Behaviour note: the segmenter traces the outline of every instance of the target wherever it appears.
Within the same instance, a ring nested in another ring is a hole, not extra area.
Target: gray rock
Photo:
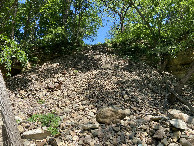
[[[71,111],[72,110],[68,108],[64,108],[63,111],[65,113],[70,113]]]
[[[19,127],[17,127],[20,133],[23,133],[24,131],[24,130],[23,126],[19,125],[17,126]]]
[[[173,109],[168,110],[169,113],[169,117],[172,119],[178,119],[182,120],[187,123],[192,124],[194,124],[194,117],[188,115],[183,113],[179,110]]]
[[[179,145],[175,143],[171,143],[167,146],[179,146]]]
[[[164,143],[163,145],[160,141],[159,144],[156,146],[164,146]]]
[[[133,139],[135,135],[135,133],[133,132],[129,134],[129,139]]]
[[[99,124],[95,124],[90,123],[82,125],[82,129],[84,130],[97,129],[99,128]]]
[[[107,108],[103,108],[98,111],[96,116],[96,120],[97,122],[105,124],[117,123],[121,122],[119,121],[123,119],[127,116],[126,115],[124,110],[120,110],[110,107],[105,107]]]
[[[165,136],[165,134],[163,130],[157,130],[154,135],[153,138],[159,139],[163,139]]]
[[[138,142],[138,140],[135,136],[132,140],[133,144],[137,144]]]
[[[95,130],[91,130],[91,132],[93,136],[94,137],[98,137],[98,130],[96,128]]]
[[[177,142],[177,141],[180,137],[181,136],[181,132],[179,131],[175,131],[174,133],[173,131],[173,135],[172,138],[173,142]]]
[[[162,116],[154,116],[150,117],[150,120],[157,122],[161,120],[167,120],[169,118]]]
[[[27,139],[33,139],[40,140],[44,139],[48,136],[51,136],[51,133],[49,131],[43,130],[39,128],[40,129],[36,129],[24,132],[22,135],[22,138]]]
[[[183,130],[188,129],[186,123],[183,121],[179,119],[173,119],[169,121],[172,126],[178,129],[179,129]]]
[[[126,143],[126,139],[124,133],[121,133],[120,138],[121,143],[125,144]]]
[[[120,131],[120,127],[113,127],[113,129],[115,132],[119,132]]]
[[[183,146],[192,146],[192,145],[189,141],[184,138],[180,138],[180,144]]]
[[[89,112],[88,115],[92,117],[95,117],[95,114],[93,112]]]
[[[168,143],[167,138],[165,138],[160,142],[166,146],[168,145]]]

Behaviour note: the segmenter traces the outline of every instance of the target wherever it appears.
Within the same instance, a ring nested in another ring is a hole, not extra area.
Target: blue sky
[[[94,41],[89,40],[85,40],[84,38],[84,42],[87,44],[96,44],[100,42],[103,43],[105,42],[105,38],[108,38],[108,32],[110,29],[113,23],[112,24],[110,20],[109,22],[106,21],[111,19],[107,17],[105,17],[103,21],[103,23],[104,27],[99,28],[98,32],[97,37],[94,38]],[[21,3],[25,3],[26,0],[20,0]]]

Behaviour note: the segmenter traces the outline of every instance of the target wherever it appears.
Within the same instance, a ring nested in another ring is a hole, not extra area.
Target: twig
[[[192,112],[193,114],[194,112],[194,107],[188,102],[181,97],[173,90],[168,86],[167,87],[170,93],[171,92],[174,96],[175,97],[182,103],[188,106],[188,107]]]

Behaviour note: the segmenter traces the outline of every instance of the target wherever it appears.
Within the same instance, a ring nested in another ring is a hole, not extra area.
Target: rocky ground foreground
[[[59,146],[72,145],[109,146],[113,145],[118,146],[131,146],[135,145],[142,146],[150,145],[165,146],[177,146],[181,145],[186,146],[190,146],[194,145],[194,118],[187,107],[177,102],[172,105],[168,105],[166,98],[169,93],[166,87],[167,83],[173,89],[177,84],[177,80],[169,73],[160,74],[154,69],[142,62],[135,63],[132,61],[120,58],[110,53],[107,48],[94,47],[87,49],[82,52],[52,60],[19,75],[13,77],[7,81],[8,92],[11,94],[10,98],[12,105],[18,124],[18,128],[21,134],[25,146],[39,146],[48,145]],[[30,122],[26,119],[37,113],[41,114],[54,113],[60,117],[59,134],[52,136],[46,127],[41,126],[41,122]],[[183,98],[192,104],[194,103],[193,94],[193,89],[190,85],[185,85],[183,91]]]

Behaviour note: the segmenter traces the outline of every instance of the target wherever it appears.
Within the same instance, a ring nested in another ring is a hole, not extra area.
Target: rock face
[[[103,108],[98,111],[96,117],[96,121],[100,123],[107,124],[116,123],[120,122],[120,120],[124,119],[126,116],[126,112],[124,110],[116,109],[115,109],[111,107],[105,107],[107,108]]]

